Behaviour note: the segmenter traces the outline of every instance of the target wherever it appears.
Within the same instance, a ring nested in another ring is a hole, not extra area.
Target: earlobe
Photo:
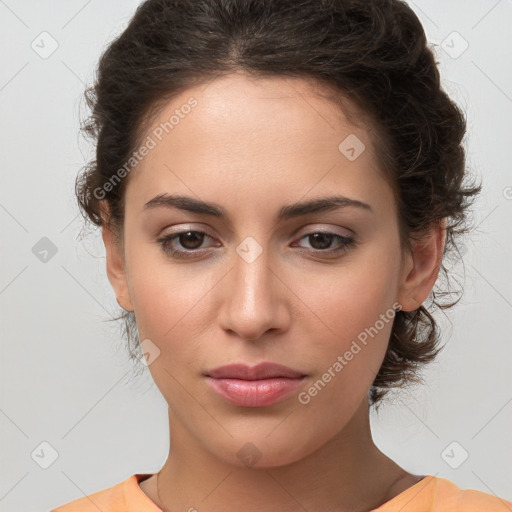
[[[412,311],[418,309],[428,297],[433,287],[438,276],[442,259],[446,238],[446,219],[442,219],[442,221],[435,223],[427,233],[420,240],[412,242],[412,249],[408,257],[409,264],[404,267],[404,275],[402,279],[398,300],[402,307],[402,311]]]
[[[133,309],[128,288],[125,264],[120,243],[116,238],[109,220],[110,218],[108,205],[104,201],[100,201],[100,207],[102,219],[102,238],[105,246],[106,256],[106,269],[108,278],[116,296],[116,300],[121,307],[127,311],[133,311]]]

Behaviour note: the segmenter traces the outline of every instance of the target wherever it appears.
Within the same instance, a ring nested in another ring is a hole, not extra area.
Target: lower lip
[[[207,377],[208,382],[214,391],[227,400],[235,405],[249,407],[260,407],[273,404],[284,398],[299,386],[303,382],[304,378],[286,378],[282,377],[256,380],[246,380],[223,378],[215,378]]]

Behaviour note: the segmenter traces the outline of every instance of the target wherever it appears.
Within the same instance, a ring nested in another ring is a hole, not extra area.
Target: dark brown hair
[[[397,0],[147,0],[139,5],[127,28],[107,48],[100,59],[95,83],[85,91],[85,98],[91,114],[81,128],[96,142],[96,156],[76,178],[76,193],[82,214],[96,226],[103,225],[99,201],[105,198],[111,211],[109,222],[122,241],[125,189],[129,175],[114,186],[105,186],[128,161],[139,144],[147,122],[173,97],[191,87],[234,72],[243,72],[256,76],[289,76],[310,80],[338,93],[340,106],[344,106],[343,94],[370,122],[379,160],[395,191],[402,244],[407,247],[435,223],[447,218],[446,243],[440,275],[430,296],[431,306],[443,309],[453,306],[460,299],[443,303],[439,298],[451,295],[446,264],[449,255],[458,253],[456,239],[468,230],[468,208],[482,187],[466,183],[465,154],[463,146],[466,124],[463,113],[442,89],[434,55],[428,44],[420,21],[405,2]],[[370,403],[376,405],[391,388],[419,380],[418,371],[423,364],[432,361],[441,348],[438,326],[426,306],[421,305],[416,311],[398,311],[394,319],[387,354],[370,390]],[[139,359],[140,352],[134,312],[124,312],[114,320],[123,319],[131,358]]]

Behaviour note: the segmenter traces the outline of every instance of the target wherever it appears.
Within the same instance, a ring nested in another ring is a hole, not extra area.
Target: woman
[[[97,140],[97,156],[77,180],[77,198],[87,218],[101,228],[107,256],[107,275],[122,309],[134,357],[144,360],[169,407],[170,450],[165,464],[157,474],[137,474],[114,486],[59,507],[52,512],[101,510],[105,512],[273,510],[392,511],[512,511],[512,503],[476,490],[462,490],[446,479],[409,473],[380,451],[372,441],[368,408],[379,405],[387,391],[415,380],[422,365],[434,359],[440,348],[435,320],[423,304],[429,298],[441,305],[432,292],[447,255],[456,248],[456,238],[464,232],[467,209],[481,187],[465,183],[464,116],[440,87],[439,73],[419,20],[406,4],[395,0],[149,0],[141,4],[126,30],[111,44],[100,60],[97,82],[87,96],[93,112],[87,129]]]

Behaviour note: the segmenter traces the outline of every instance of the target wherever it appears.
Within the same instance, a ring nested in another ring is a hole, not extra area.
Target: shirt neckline
[[[400,505],[402,508],[414,499],[432,483],[436,482],[436,477],[433,475],[425,475],[424,477],[414,484],[376,508],[371,510],[370,512],[386,512],[394,510],[396,506]],[[430,493],[426,496],[422,496],[422,501],[432,497],[434,487],[430,487]]]
[[[140,512],[132,507],[155,507],[155,512],[163,512],[143,491],[139,484],[154,474],[150,473],[138,473],[129,477],[125,483],[125,491],[127,512]],[[426,475],[420,480],[392,498],[369,512],[385,512],[390,507],[407,499],[406,503],[410,501],[426,487],[436,479],[433,475]],[[143,512],[150,512],[145,510]]]

